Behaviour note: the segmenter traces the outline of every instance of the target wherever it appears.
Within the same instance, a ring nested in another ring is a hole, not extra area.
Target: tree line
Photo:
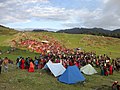
[[[120,29],[112,30],[114,31],[107,30],[100,28],[71,28],[73,29],[69,29],[61,30],[57,31],[57,33],[63,33],[76,34],[88,34],[92,35],[105,36],[111,37],[120,38]]]

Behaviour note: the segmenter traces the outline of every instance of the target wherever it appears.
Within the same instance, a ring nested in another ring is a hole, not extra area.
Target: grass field
[[[111,88],[111,83],[112,85],[113,81],[118,80],[120,83],[120,72],[114,72],[114,75],[104,76],[100,76],[100,69],[98,68],[96,68],[98,72],[98,74],[90,76],[88,76],[84,75],[86,79],[84,85],[79,83],[78,84],[70,85],[64,84],[57,81],[57,78],[56,78],[52,75],[46,71],[42,70],[37,70],[33,73],[28,73],[27,70],[22,70],[16,69],[16,68],[15,64],[12,68],[11,64],[9,67],[9,71],[6,73],[7,72],[2,72],[2,74],[0,76],[0,90],[110,90]],[[40,41],[42,40],[44,35],[48,36],[50,38],[54,38],[60,42],[60,43],[68,48],[73,48],[80,47],[84,49],[86,51],[93,51],[97,53],[98,55],[101,54],[106,54],[110,56],[111,58],[115,58],[120,57],[120,39],[112,38],[108,37],[104,37],[88,35],[74,34],[56,33],[51,33],[47,32],[41,33],[29,32],[25,32],[24,34],[27,35],[27,38],[32,39],[34,39]],[[26,57],[30,56],[30,57],[34,58],[34,56],[39,56],[39,54],[37,53],[30,52],[26,50],[19,48],[9,54],[6,53],[6,52],[9,48],[10,50],[11,42],[14,38],[17,42],[18,41],[21,39],[26,39],[23,37],[22,36],[23,34],[24,33],[20,32],[19,33],[9,34],[4,35],[0,35],[0,50],[1,50],[5,53],[1,55],[0,56],[2,58],[7,56],[9,58],[15,61],[18,56],[22,56]]]
[[[61,83],[57,81],[57,78],[56,78],[52,75],[46,71],[42,70],[37,70],[33,73],[30,73],[26,71],[28,70],[24,70],[16,69],[14,65],[13,69],[10,65],[9,71],[6,74],[5,72],[0,75],[0,88],[1,88],[0,90],[29,90],[27,89],[32,90],[111,90],[111,83],[112,85],[113,81],[118,80],[120,83],[120,74],[116,72],[114,72],[114,75],[106,76],[102,76],[98,75],[101,73],[95,74],[97,75],[88,76],[84,75],[86,79],[85,83],[84,84],[84,85],[80,83],[75,84],[73,85],[69,85]],[[97,68],[98,72],[100,71]],[[41,73],[43,74],[40,74]]]

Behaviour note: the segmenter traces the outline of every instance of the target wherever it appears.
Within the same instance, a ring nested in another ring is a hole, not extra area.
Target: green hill
[[[86,51],[93,51],[97,53],[98,54],[107,54],[114,58],[119,57],[120,53],[120,39],[116,38],[100,36],[91,35],[79,34],[72,34],[62,33],[46,32],[19,32],[13,29],[0,25],[0,46],[11,46],[12,44],[12,40],[15,40],[17,42],[21,40],[21,39],[25,40],[23,39],[30,39],[40,41],[46,39],[42,37],[47,36],[49,40],[50,39],[53,38],[59,42],[64,46],[68,48],[72,48],[70,49],[77,48],[81,48],[85,50]]]
[[[107,54],[111,57],[113,58],[120,57],[120,39],[116,38],[106,37],[90,35],[80,34],[70,34],[62,33],[42,32],[17,32],[13,30],[6,29],[3,27],[0,27],[5,29],[3,30],[1,31],[0,38],[0,51],[1,49],[4,53],[0,55],[2,58],[7,56],[9,58],[15,61],[18,56],[22,56],[26,58],[26,57],[30,56],[30,57],[34,58],[34,56],[39,56],[39,54],[38,53],[30,52],[27,49],[18,47],[15,51],[8,54],[5,52],[10,49],[11,49],[12,43],[11,41],[14,40],[17,42],[18,42],[22,39],[23,40],[28,39],[40,41],[46,39],[45,36],[50,41],[53,39],[58,41],[61,45],[66,47],[69,48],[77,48],[77,47],[81,48],[86,51],[93,51],[97,53],[98,54]],[[53,77],[53,75],[52,75],[46,71],[42,70],[35,70],[35,72],[34,73],[30,73],[25,70],[16,69],[16,65],[13,66],[9,65],[9,70],[6,74],[6,72],[2,72],[0,81],[0,89],[3,90],[28,90],[26,89],[33,90],[40,90],[38,89],[45,90],[111,90],[111,86],[113,82],[113,81],[118,80],[119,83],[120,81],[119,72],[117,72],[115,71],[113,75],[105,76],[101,76],[100,74],[100,70],[101,69],[97,68],[96,69],[98,72],[99,73],[91,76],[84,75],[86,79],[85,84],[83,85],[79,83],[78,84],[70,85],[64,84],[57,81],[57,78]],[[9,31],[9,34],[7,34],[7,31]]]
[[[60,33],[44,32],[20,32],[18,33],[17,33],[13,35],[0,36],[0,41],[1,41],[0,45],[3,46],[11,46],[12,43],[11,42],[12,40],[16,40],[16,42],[19,42],[22,38],[23,40],[26,39],[36,40],[38,41],[45,40],[44,36],[47,36],[47,39],[51,40],[51,38],[53,38],[59,42],[60,42],[61,45],[66,47],[69,48],[73,49],[74,48],[81,48],[86,51],[90,51],[95,52],[98,54],[106,54],[112,57],[113,58],[119,57],[120,53],[120,39],[116,38],[109,37],[97,36],[92,35],[78,34],[72,34]]]
[[[0,25],[0,35],[4,35],[13,34],[17,33],[18,31],[15,30],[8,27],[7,27]]]

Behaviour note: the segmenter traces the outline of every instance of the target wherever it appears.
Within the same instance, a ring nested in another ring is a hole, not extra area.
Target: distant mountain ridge
[[[94,35],[103,36],[107,36],[111,37],[120,38],[120,29],[116,29],[112,31],[101,28],[70,28],[72,29],[68,29],[60,30],[56,31],[57,33],[61,33],[76,34],[87,34]],[[13,34],[19,31],[16,30],[11,28],[1,25],[0,26],[0,34]],[[37,32],[55,32],[55,31],[52,31],[52,29],[33,29],[30,31]]]
[[[114,31],[107,30],[100,28],[73,28],[71,29],[60,30],[56,32],[58,33],[63,33],[76,34],[88,34],[95,35],[104,36],[108,36],[113,37],[120,38],[120,29],[112,30]]]
[[[49,32],[47,30],[39,29],[35,29],[31,31],[35,32]]]

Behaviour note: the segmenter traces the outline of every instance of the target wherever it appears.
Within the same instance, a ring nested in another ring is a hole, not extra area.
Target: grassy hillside
[[[113,82],[113,81],[117,80],[120,82],[119,72],[114,72],[114,74],[113,75],[105,76],[100,76],[100,69],[98,68],[96,68],[98,72],[98,74],[90,76],[88,76],[84,75],[86,79],[86,81],[84,85],[80,84],[80,83],[72,85],[69,85],[58,82],[56,78],[52,75],[46,71],[42,70],[37,70],[33,73],[28,73],[27,70],[22,70],[16,69],[16,65],[15,64],[12,68],[11,64],[9,67],[9,71],[7,73],[3,72],[2,73],[0,76],[0,90],[28,90],[26,89],[33,90],[76,90],[111,90],[111,85]],[[120,57],[120,39],[113,38],[107,37],[94,36],[90,35],[72,34],[56,33],[44,32],[39,33],[37,32],[20,32],[12,34],[7,34],[7,32],[4,32],[4,35],[0,35],[0,50],[1,50],[5,53],[1,55],[0,56],[2,58],[6,56],[11,59],[15,61],[18,56],[22,56],[26,57],[30,56],[30,57],[34,58],[34,56],[39,56],[39,54],[32,52],[30,52],[21,48],[19,48],[9,54],[6,53],[6,51],[12,48],[10,46],[12,45],[11,41],[13,40],[20,41],[20,39],[34,39],[38,41],[45,40],[44,36],[46,36],[50,39],[53,38],[58,41],[63,45],[67,47],[68,48],[73,48],[80,47],[86,51],[94,51],[98,54],[102,54],[106,53],[107,54],[113,58]]]
[[[0,35],[6,35],[11,34],[9,35],[17,33],[18,31],[15,30],[4,26],[0,25]]]
[[[120,55],[120,39],[108,37],[95,36],[91,35],[77,34],[71,34],[59,33],[43,32],[19,32],[19,33],[12,35],[4,35],[0,36],[0,46],[11,46],[12,44],[12,40],[20,41],[20,39],[30,39],[39,41],[44,40],[45,40],[44,36],[46,36],[50,41],[52,37],[53,38],[58,41],[64,46],[68,48],[81,48],[85,50],[86,51],[92,51],[97,53],[98,54],[106,54],[112,57],[113,58],[119,57]]]
[[[82,48],[86,51],[93,51],[97,53],[98,54],[108,54],[110,56],[116,58],[114,57],[119,57],[120,55],[120,39],[113,38],[109,37],[105,37],[97,36],[90,35],[76,34],[78,35],[74,34],[60,34],[54,33],[53,36],[57,38],[59,40],[66,46],[69,48],[74,48],[78,47]]]

